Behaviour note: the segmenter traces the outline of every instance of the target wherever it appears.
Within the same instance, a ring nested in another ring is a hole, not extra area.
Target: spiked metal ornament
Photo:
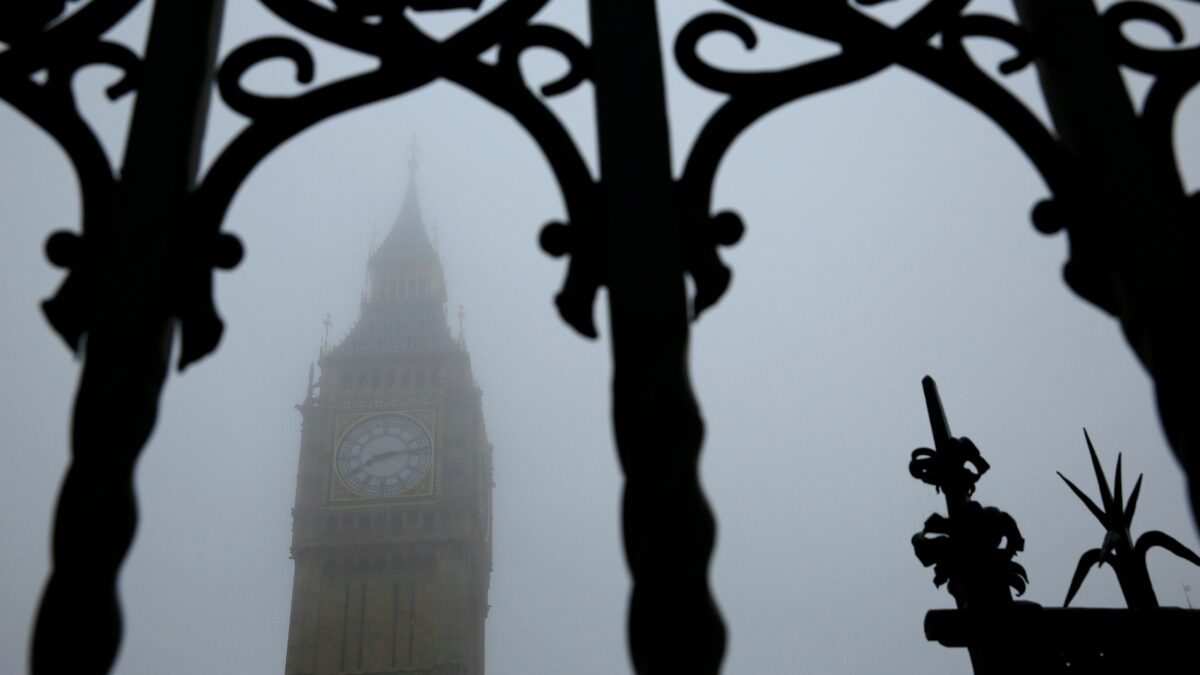
[[[1068,607],[1092,565],[1101,566],[1108,560],[1116,574],[1129,608],[1157,607],[1158,603],[1150,580],[1145,555],[1151,547],[1159,546],[1199,566],[1200,557],[1172,537],[1160,531],[1147,532],[1134,541],[1129,531],[1136,508],[1142,481],[1142,474],[1138,478],[1126,504],[1123,499],[1121,454],[1118,455],[1113,484],[1111,491],[1094,448],[1085,428],[1084,433],[1100,492],[1101,502],[1099,506],[1060,472],[1058,474],[1107,530],[1101,548],[1087,550],[1079,560],[1064,603]]]

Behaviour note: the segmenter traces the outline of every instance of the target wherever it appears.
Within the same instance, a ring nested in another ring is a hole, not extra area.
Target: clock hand
[[[363,468],[368,467],[377,462],[391,457],[403,454],[409,454],[423,450],[423,448],[417,448],[415,449],[406,449],[382,452],[371,457],[363,463]]]
[[[385,451],[375,455],[363,462],[363,467],[367,468],[379,461],[399,454],[403,451]]]

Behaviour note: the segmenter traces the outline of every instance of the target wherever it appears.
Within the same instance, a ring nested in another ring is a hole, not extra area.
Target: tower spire
[[[398,223],[406,221],[421,223],[421,217],[419,204],[417,179],[420,167],[420,150],[414,134],[408,150],[409,155],[408,162],[408,176],[405,194]]]
[[[364,300],[368,302],[385,302],[444,301],[444,284],[438,252],[431,241],[422,217],[419,201],[417,182],[420,152],[414,142],[409,149],[409,169],[406,189],[399,212],[387,235],[373,250],[368,262],[368,275]]]
[[[420,152],[414,140],[409,149],[407,185],[396,220],[382,242],[372,248],[372,264],[385,261],[403,261],[411,263],[438,263],[436,251],[426,230],[420,207],[418,181],[420,162]]]
[[[402,196],[399,212],[380,242],[374,246],[366,265],[366,278],[362,298],[362,313],[337,350],[403,351],[431,347],[448,348],[454,344],[445,315],[446,289],[442,265],[419,208],[417,181],[419,154],[414,147],[409,150],[409,171],[407,192]]]

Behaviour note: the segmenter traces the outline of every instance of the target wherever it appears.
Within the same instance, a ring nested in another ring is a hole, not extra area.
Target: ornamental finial
[[[323,322],[324,328],[324,334],[322,339],[321,350],[320,349],[322,355],[326,354],[329,350],[329,344],[328,339],[329,335],[329,331],[332,325],[331,314],[327,312],[326,316]]]

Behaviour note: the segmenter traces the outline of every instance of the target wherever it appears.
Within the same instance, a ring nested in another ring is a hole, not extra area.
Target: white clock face
[[[358,494],[371,497],[384,497],[402,493],[414,487],[427,473],[432,463],[432,442],[429,435],[421,425],[411,418],[400,415],[375,415],[357,424],[343,436],[336,453],[336,468],[343,482]]]

